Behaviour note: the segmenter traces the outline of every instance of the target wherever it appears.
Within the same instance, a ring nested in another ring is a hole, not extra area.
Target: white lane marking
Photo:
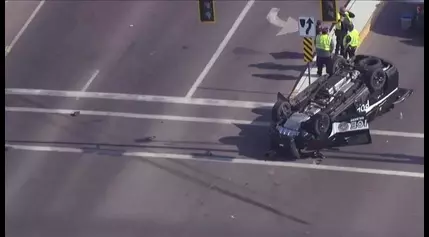
[[[42,96],[65,97],[74,97],[96,99],[124,100],[166,103],[183,104],[194,105],[217,106],[240,108],[249,108],[272,107],[274,103],[270,103],[246,101],[219,100],[217,99],[191,98],[180,97],[164,96],[147,95],[129,94],[113,93],[93,92],[71,91],[52,90],[34,89],[8,88],[10,89],[5,89],[5,95],[19,95]]]
[[[372,129],[371,134],[375,135],[388,136],[409,137],[412,138],[419,138],[424,139],[424,133],[415,133],[403,132],[389,131],[377,130],[373,130]]]
[[[97,116],[116,117],[139,119],[166,120],[184,122],[199,122],[204,123],[225,124],[230,125],[239,124],[243,125],[264,126],[269,126],[271,123],[262,121],[240,120],[234,119],[214,118],[192,117],[169,115],[143,114],[118,112],[102,111],[83,110],[79,110],[81,115]],[[5,112],[18,112],[37,113],[60,114],[71,114],[77,110],[59,109],[29,108],[27,107],[5,107]],[[424,133],[416,133],[398,132],[392,131],[374,130],[370,130],[371,135],[392,136],[402,137],[417,138],[424,138]]]
[[[97,76],[99,74],[99,70],[95,70],[95,72],[93,73],[91,77],[84,86],[81,90],[81,92],[85,92],[89,87],[93,81]],[[79,98],[79,96],[77,96],[76,99],[77,101]]]
[[[290,17],[285,21],[280,18],[279,18],[278,14],[280,10],[279,8],[272,8],[268,14],[267,16],[267,20],[272,24],[280,28],[279,32],[275,35],[277,36],[284,35],[289,33],[293,33],[298,31],[298,23],[294,18]]]
[[[11,43],[5,50],[5,57],[9,54],[16,43],[27,28],[28,26],[34,18],[41,8],[45,2],[45,0],[42,0],[37,6],[25,23],[18,33],[13,39]]]
[[[188,98],[192,97],[198,87],[202,82],[222,52],[233,35],[254,3],[256,1],[254,0],[249,0],[244,8],[225,37],[217,49],[212,57],[194,83],[188,92],[185,97]]]
[[[424,178],[424,173],[389,170],[363,168],[347,167],[322,165],[308,164],[287,162],[255,160],[238,158],[228,159],[222,157],[210,156],[211,157],[197,156],[186,154],[160,153],[143,152],[123,152],[120,156],[151,158],[173,159],[192,160],[197,161],[220,162],[236,164],[245,164],[260,165],[284,167],[299,168],[320,170],[337,171],[356,173],[375,174],[380,175],[401,176],[405,177]],[[46,152],[78,153],[89,153],[84,149],[69,147],[43,146],[21,145],[17,145],[5,144],[5,147],[18,150]],[[99,153],[103,153],[102,149]],[[93,150],[96,154],[96,149]]]
[[[79,109],[80,115],[98,116],[115,117],[138,119],[163,120],[187,122],[211,123],[220,124],[238,124],[260,126],[267,126],[270,124],[268,122],[264,122],[245,120],[228,119],[214,118],[191,117],[168,115],[145,114],[129,113],[118,112],[102,111],[80,110]],[[15,107],[5,107],[5,111],[10,112],[17,112],[40,113],[57,114],[68,115],[73,113],[77,110],[61,109],[51,109],[37,108]]]

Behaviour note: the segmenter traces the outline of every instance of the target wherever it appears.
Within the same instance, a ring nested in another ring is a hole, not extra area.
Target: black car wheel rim
[[[327,118],[322,118],[318,121],[319,129],[322,132],[327,132],[329,126],[329,122]]]

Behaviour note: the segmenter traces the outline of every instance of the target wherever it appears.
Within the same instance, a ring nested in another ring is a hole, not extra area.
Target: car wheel
[[[314,118],[314,129],[315,135],[317,135],[319,137],[328,135],[329,130],[331,126],[331,120],[328,114],[321,112],[317,114],[316,114]]]
[[[367,76],[367,80],[366,83],[369,88],[372,92],[378,91],[383,89],[387,80],[387,76],[385,72],[384,72],[382,68],[378,68],[374,70],[368,72]]]
[[[291,104],[287,101],[277,101],[274,105],[272,109],[272,121],[277,122],[282,119],[284,118],[288,118],[292,113],[292,108]]]
[[[336,56],[333,56],[331,68],[330,72],[333,74],[337,72],[341,69],[344,68],[347,63],[347,60],[344,58],[340,56],[334,55]]]
[[[370,71],[378,68],[382,68],[383,67],[383,63],[382,62],[379,58],[370,56],[365,58],[364,58],[358,61],[357,60],[357,65],[360,69],[361,68],[366,71]]]

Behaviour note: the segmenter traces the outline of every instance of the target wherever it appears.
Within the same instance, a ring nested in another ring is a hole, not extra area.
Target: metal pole
[[[310,71],[310,63],[307,64],[308,75],[309,85],[311,84],[311,77],[310,74],[311,76]]]

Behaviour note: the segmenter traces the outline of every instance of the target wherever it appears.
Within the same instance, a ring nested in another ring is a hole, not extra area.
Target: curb
[[[359,35],[360,37],[360,41],[358,49],[358,51],[361,45],[364,41],[370,32],[371,30],[373,20],[378,17],[378,15],[380,11],[384,6],[385,1],[381,2],[380,2],[373,14],[370,17],[366,23],[364,27],[361,31]]]

